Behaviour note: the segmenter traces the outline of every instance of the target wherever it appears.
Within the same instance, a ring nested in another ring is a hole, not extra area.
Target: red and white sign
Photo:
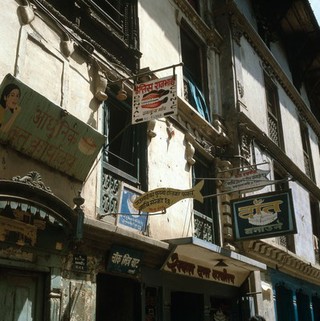
[[[132,110],[132,124],[135,124],[153,119],[165,117],[173,115],[177,113],[177,102],[176,79],[176,75],[171,76],[146,82],[140,84],[136,84],[134,90]]]

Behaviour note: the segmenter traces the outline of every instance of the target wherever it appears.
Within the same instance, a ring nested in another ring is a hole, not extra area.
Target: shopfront
[[[142,268],[142,275],[144,292],[145,316],[145,321],[174,320],[192,321],[215,320],[247,320],[249,316],[255,313],[255,296],[260,286],[255,278],[255,274],[266,269],[265,265],[249,258],[196,238],[191,237],[166,241],[172,246],[170,253],[159,271]]]
[[[303,280],[295,278],[276,270],[270,269],[269,271],[273,285],[273,291],[275,298],[275,307],[277,320],[285,321],[294,320],[317,321],[320,319],[320,287]]]
[[[61,285],[59,281],[63,272],[65,257],[75,241],[75,235],[77,220],[75,212],[67,205],[40,186],[41,179],[34,173],[26,177],[34,184],[25,184],[26,178],[17,178],[13,181],[0,180],[0,294],[0,302],[4,303],[1,310],[4,321],[15,320],[40,320],[49,319],[50,314],[55,315],[55,307],[60,310],[61,298]]]

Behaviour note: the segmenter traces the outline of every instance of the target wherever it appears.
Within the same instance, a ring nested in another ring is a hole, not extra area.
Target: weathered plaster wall
[[[263,66],[261,58],[245,37],[241,37],[241,45],[240,49],[244,95],[241,100],[246,103],[241,108],[261,130],[268,135],[267,110],[263,73]],[[284,145],[284,149],[288,157],[305,173],[304,157],[301,136],[300,137],[299,113],[298,108],[280,84],[275,80],[278,90],[279,102],[283,133]],[[304,260],[314,263],[313,235],[309,199],[308,193],[297,183],[290,183],[290,188],[292,188],[294,205],[297,224],[298,232],[295,236],[295,244],[296,254],[300,255]],[[271,48],[274,57],[287,75],[289,80],[292,78],[286,56],[281,43],[272,43]],[[309,126],[310,144],[314,163],[318,166],[320,165],[319,155],[318,140],[313,130]],[[249,11],[248,7],[238,5],[243,8],[244,13],[247,17]],[[309,104],[304,91],[302,91],[305,102]],[[263,154],[261,157],[257,154],[256,157],[259,161],[263,159]],[[316,167],[315,167],[316,177],[320,177]],[[258,148],[255,152],[260,153]]]
[[[52,23],[48,24],[48,20],[39,18],[37,14],[30,24],[22,25],[18,15],[18,3],[14,1],[6,1],[6,10],[0,10],[0,19],[7,22],[0,25],[0,34],[3,44],[0,49],[0,60],[1,64],[0,77],[1,81],[6,74],[10,73],[39,93],[95,129],[99,129],[98,118],[101,111],[100,102],[93,97],[90,79],[90,68],[82,56],[74,52],[72,56],[68,58],[61,53],[60,46],[62,34]],[[95,216],[96,200],[95,194],[96,188],[96,175],[98,167],[94,167],[82,188],[80,182],[76,181],[45,165],[17,153],[11,149],[0,145],[1,165],[0,178],[10,179],[14,176],[24,176],[31,171],[39,171],[44,184],[49,187],[56,196],[73,206],[73,198],[77,196],[78,190],[83,190],[82,195],[85,199],[85,209],[86,215]]]
[[[139,2],[139,16],[140,26],[141,51],[143,55],[141,59],[141,68],[152,66],[151,70],[171,66],[180,62],[179,50],[180,46],[179,29],[177,22],[175,9],[173,5],[165,5],[161,2],[152,2],[145,0]],[[150,140],[148,148],[148,162],[149,190],[161,187],[165,187],[179,189],[188,189],[192,186],[191,177],[191,169],[186,160],[186,144],[184,134],[179,128],[174,127],[174,134],[171,138],[167,131],[171,125],[167,123],[165,118],[156,120],[156,125],[154,131],[157,135]],[[193,206],[193,199],[185,199],[168,208],[165,214],[157,215],[150,215],[149,219],[150,227],[150,235],[157,239],[165,239],[181,237],[192,235],[193,230],[192,221],[193,216],[191,213]],[[182,84],[181,74],[182,68],[179,67],[175,69],[178,76],[178,92],[181,96]],[[169,75],[173,73],[173,69],[169,69],[155,74],[160,78]],[[161,15],[162,19],[157,19]]]

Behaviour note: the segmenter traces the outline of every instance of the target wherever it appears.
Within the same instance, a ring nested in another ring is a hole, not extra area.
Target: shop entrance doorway
[[[129,278],[104,274],[99,274],[97,277],[97,289],[96,312],[96,321],[125,321],[129,320],[134,321],[141,321],[141,284],[136,280]]]
[[[171,320],[178,321],[203,321],[204,317],[204,302],[203,295],[194,293],[182,292],[171,292]]]

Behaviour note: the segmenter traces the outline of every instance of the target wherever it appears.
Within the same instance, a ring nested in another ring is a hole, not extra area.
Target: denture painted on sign
[[[160,106],[168,101],[168,97],[165,97],[165,98],[159,101],[159,100],[149,102],[151,103],[143,104],[141,106],[142,108],[146,108],[151,109],[160,107]]]
[[[168,97],[163,97],[166,96],[169,92],[169,90],[165,90],[161,89],[159,90],[155,90],[151,91],[148,93],[144,94],[142,99],[141,102],[141,107],[144,108],[152,109],[153,108],[157,108],[168,101]]]
[[[158,99],[162,97],[163,96],[167,95],[169,92],[169,90],[159,89],[161,90],[153,90],[143,95],[142,101],[146,100],[153,99],[157,98]]]
[[[201,180],[194,188],[186,190],[182,190],[169,188],[158,188],[145,193],[134,200],[133,204],[134,208],[142,212],[152,213],[157,212],[165,212],[167,208],[171,206],[181,200],[187,198],[193,198],[198,201],[202,203],[203,201],[203,197],[200,191],[201,191],[205,181]]]

